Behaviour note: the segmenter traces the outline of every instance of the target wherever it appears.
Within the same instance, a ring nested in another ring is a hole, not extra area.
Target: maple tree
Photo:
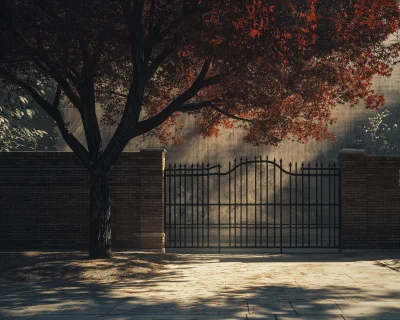
[[[107,175],[129,141],[142,134],[155,134],[163,141],[183,142],[173,129],[179,126],[179,115],[183,113],[195,117],[200,133],[205,136],[216,135],[221,128],[244,127],[246,141],[253,144],[276,144],[286,137],[293,137],[301,141],[313,137],[317,139],[333,138],[328,129],[333,120],[330,112],[339,102],[355,104],[364,99],[368,108],[380,108],[385,100],[370,89],[373,75],[390,76],[393,60],[399,53],[399,43],[387,43],[388,36],[398,30],[400,13],[395,0],[212,0],[94,0],[84,1],[68,0],[22,1],[4,0],[0,18],[2,49],[0,53],[0,77],[3,86],[29,94],[55,121],[65,141],[89,171],[91,180],[90,233],[89,256],[93,258],[111,257],[110,202]],[[80,112],[87,144],[82,143],[69,131],[59,107],[61,99]],[[101,123],[118,125],[110,143],[103,148],[95,106],[99,102],[106,111]],[[38,86],[51,79],[58,85],[52,101],[45,100]]]

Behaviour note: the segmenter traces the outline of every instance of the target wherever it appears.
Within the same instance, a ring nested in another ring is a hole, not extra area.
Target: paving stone
[[[379,301],[357,302],[353,303],[343,302],[339,301],[337,304],[343,312],[344,315],[355,315],[380,317],[397,315],[400,320],[400,306],[399,301],[395,302]]]
[[[336,305],[334,301],[330,302],[332,303],[319,303],[297,302],[292,302],[291,304],[293,307],[296,313],[300,315],[306,315],[304,314],[311,315],[311,314],[318,315],[330,315],[335,314],[339,315],[343,313],[341,309]]]
[[[249,302],[249,306],[250,314],[260,314],[264,315],[269,314],[295,314],[295,312],[290,304],[290,303],[281,302],[275,303],[277,302],[267,302],[269,303],[255,304],[250,304]]]
[[[366,317],[358,315],[350,316],[352,315],[345,315],[342,317],[346,320],[398,320],[400,319],[400,315],[399,314],[395,315],[388,315],[386,316],[382,315]]]
[[[297,315],[293,316],[283,315],[277,315],[276,318],[278,320],[343,320],[343,317],[340,315],[321,315],[309,314],[307,315]]]

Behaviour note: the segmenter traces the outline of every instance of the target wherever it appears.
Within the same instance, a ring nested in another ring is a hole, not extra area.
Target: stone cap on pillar
[[[354,149],[348,148],[344,148],[339,151],[340,154],[365,154],[365,149]]]
[[[140,150],[139,148],[140,152],[162,152],[167,153],[167,149],[163,148],[140,148]]]

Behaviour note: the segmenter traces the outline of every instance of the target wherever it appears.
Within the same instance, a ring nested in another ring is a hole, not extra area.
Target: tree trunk
[[[90,230],[89,235],[90,239],[89,246],[89,258],[94,259],[104,259],[111,258],[112,255],[111,250],[111,212],[109,188],[108,181],[106,173],[100,173],[92,173],[90,177],[91,184],[90,201]]]

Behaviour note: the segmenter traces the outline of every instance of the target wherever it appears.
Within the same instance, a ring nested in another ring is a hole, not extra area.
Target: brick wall
[[[400,157],[372,156],[366,156],[364,150],[343,149],[340,153],[342,208],[342,248],[400,248],[400,200],[399,181]]]
[[[0,249],[45,248],[88,248],[89,212],[89,174],[73,153],[63,152],[12,152],[8,153],[0,153]],[[165,163],[165,149],[145,149],[138,152],[123,153],[109,175],[112,211],[112,248],[147,249],[163,250],[164,246],[163,170]]]

